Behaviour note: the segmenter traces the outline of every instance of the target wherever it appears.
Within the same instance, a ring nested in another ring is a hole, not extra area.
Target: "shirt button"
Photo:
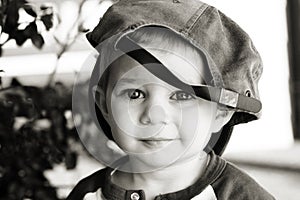
[[[132,193],[130,197],[131,197],[131,200],[139,200],[140,199],[140,195],[138,193],[134,192],[135,193]]]

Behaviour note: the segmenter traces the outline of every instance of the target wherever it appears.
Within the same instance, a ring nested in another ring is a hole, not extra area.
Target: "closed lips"
[[[139,140],[144,142],[159,141],[169,141],[178,140],[178,138],[171,139],[167,138],[146,138],[148,139]]]

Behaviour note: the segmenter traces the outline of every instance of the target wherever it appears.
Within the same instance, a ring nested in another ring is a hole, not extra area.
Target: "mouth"
[[[146,138],[148,139],[140,140],[140,141],[144,143],[142,144],[146,144],[145,145],[153,148],[153,147],[157,148],[158,147],[162,147],[174,141],[179,140],[178,138],[171,139],[167,138]]]

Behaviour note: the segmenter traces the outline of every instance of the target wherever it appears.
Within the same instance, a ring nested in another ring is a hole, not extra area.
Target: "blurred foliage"
[[[3,33],[7,34],[7,38],[4,42],[0,43],[0,57],[1,55],[3,45],[10,40],[15,40],[17,45],[22,46],[26,41],[30,39],[35,47],[41,49],[44,44],[43,36],[39,33],[37,25],[39,21],[43,24],[46,30],[48,30],[54,25],[52,20],[53,16],[53,11],[51,7],[44,6],[40,6],[40,8],[35,8],[25,0],[1,0],[0,11],[0,24],[1,28],[0,37]],[[29,15],[33,18],[33,21],[20,23],[20,13],[19,15],[20,10],[23,10]]]
[[[72,98],[71,89],[66,87],[61,83],[54,83],[54,77],[59,61],[61,57],[71,46],[75,42],[79,35],[87,31],[83,24],[84,20],[81,15],[82,7],[86,0],[80,0],[78,14],[67,35],[63,40],[59,39],[53,33],[53,37],[59,48],[56,53],[57,60],[55,70],[50,74],[47,86],[43,88],[21,85],[15,78],[12,82],[10,87],[6,88],[2,88],[1,79],[1,75],[6,72],[0,69],[0,200],[38,199],[47,200],[52,200],[59,199],[57,195],[57,188],[53,187],[44,174],[45,170],[51,169],[57,164],[65,164],[66,169],[72,169],[76,167],[77,161],[77,153],[71,145],[80,143],[77,132],[72,124],[73,120],[70,115],[72,103],[71,102]],[[18,46],[22,46],[27,40],[31,40],[32,44],[41,50],[45,42],[41,30],[49,31],[53,26],[54,17],[60,24],[60,18],[59,13],[54,13],[53,8],[45,5],[37,6],[24,0],[0,0],[0,57],[4,46],[9,40],[14,40]],[[25,12],[31,17],[31,20],[23,22],[20,19],[20,11]]]
[[[45,170],[52,169],[55,164],[64,163],[67,169],[71,169],[76,166],[77,156],[76,152],[69,146],[79,141],[78,136],[75,130],[74,126],[70,126],[70,119],[67,119],[65,113],[71,110],[71,91],[62,84],[57,82],[52,88],[40,88],[29,86],[22,86],[15,79],[9,88],[4,89],[0,91],[0,188],[0,199],[12,200],[23,199],[58,199],[55,188],[51,185],[43,173]]]
[[[44,42],[44,38],[38,30],[37,22],[41,22],[47,31],[53,26],[53,10],[51,7],[42,5],[38,8],[33,7],[33,5],[28,3],[26,0],[0,0],[0,58],[3,51],[3,47],[7,42],[11,40],[15,40],[15,41],[18,46],[22,46],[27,40],[31,40],[32,44],[39,49],[43,48]],[[20,22],[20,13],[19,15],[20,10],[23,10],[29,15],[33,18],[31,22]],[[0,87],[2,87],[2,78],[0,73]],[[7,37],[2,42],[3,34]],[[1,69],[0,72],[4,72]]]

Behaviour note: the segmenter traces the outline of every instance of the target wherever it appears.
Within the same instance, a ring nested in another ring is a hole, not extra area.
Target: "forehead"
[[[169,70],[182,81],[188,84],[198,85],[205,84],[207,79],[206,74],[207,69],[208,71],[208,65],[205,56],[194,50],[189,47],[177,45],[177,46],[170,49],[163,48],[143,47],[159,60]],[[114,85],[121,80],[125,80],[129,83],[136,82],[147,82],[151,81],[156,78],[156,77],[146,70],[143,66],[133,59],[127,55],[123,55],[113,63],[110,75],[109,82]],[[139,68],[138,70],[133,68]]]

